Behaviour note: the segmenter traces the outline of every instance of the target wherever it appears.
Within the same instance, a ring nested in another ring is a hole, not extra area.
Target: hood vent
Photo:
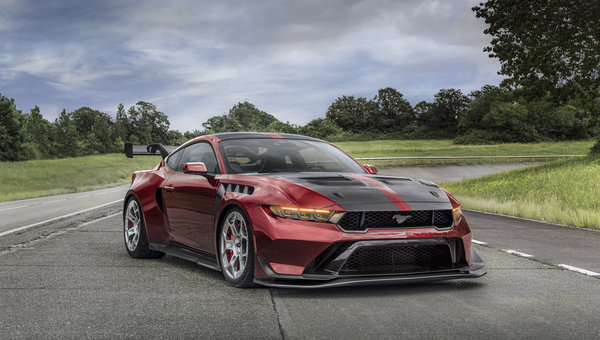
[[[385,184],[392,185],[398,184],[404,182],[412,182],[413,180],[414,179],[403,177],[394,177],[396,178],[390,177],[370,177],[377,180]]]
[[[311,177],[299,178],[302,180],[315,185],[324,186],[365,186],[364,182],[359,181],[349,178],[341,176],[331,176],[329,177]]]

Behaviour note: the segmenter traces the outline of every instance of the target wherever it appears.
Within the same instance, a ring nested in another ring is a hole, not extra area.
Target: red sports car
[[[456,199],[442,188],[430,182],[401,177],[379,176],[374,166],[362,165],[333,145],[318,139],[298,135],[267,133],[220,133],[199,137],[187,142],[170,153],[159,143],[148,146],[150,152],[159,151],[164,158],[153,170],[135,172],[124,202],[124,238],[127,251],[133,258],[155,258],[170,254],[222,272],[227,282],[236,287],[248,287],[254,284],[276,287],[323,287],[366,284],[388,284],[406,282],[480,277],[485,274],[482,260],[471,248],[471,232]]]

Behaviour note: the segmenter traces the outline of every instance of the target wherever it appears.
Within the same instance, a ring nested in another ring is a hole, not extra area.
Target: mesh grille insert
[[[398,245],[396,246],[372,246],[359,248],[352,253],[340,270],[340,273],[376,273],[380,272],[395,273],[413,272],[439,270],[452,268],[452,261],[450,251],[448,245]]]
[[[452,210],[416,210],[414,211],[379,211],[357,212],[347,212],[339,222],[339,226],[343,229],[349,231],[362,231],[373,228],[381,229],[392,228],[430,227],[447,228],[452,225]]]

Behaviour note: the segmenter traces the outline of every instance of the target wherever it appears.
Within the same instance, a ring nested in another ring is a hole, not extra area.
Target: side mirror
[[[207,173],[207,169],[204,163],[202,162],[191,162],[184,164],[184,165],[183,169],[184,173],[195,174],[205,174]]]
[[[378,172],[377,168],[375,166],[366,164],[362,167],[368,172],[366,173],[373,174],[377,174]]]

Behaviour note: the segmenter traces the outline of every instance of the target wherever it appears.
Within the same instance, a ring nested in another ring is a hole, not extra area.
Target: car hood
[[[300,185],[318,193],[326,197],[348,211],[365,211],[422,210],[438,210],[453,209],[449,199],[443,190],[431,182],[403,177],[398,177],[362,174],[332,173],[273,173],[266,176],[280,179]],[[297,196],[293,185],[281,188],[291,197]]]

